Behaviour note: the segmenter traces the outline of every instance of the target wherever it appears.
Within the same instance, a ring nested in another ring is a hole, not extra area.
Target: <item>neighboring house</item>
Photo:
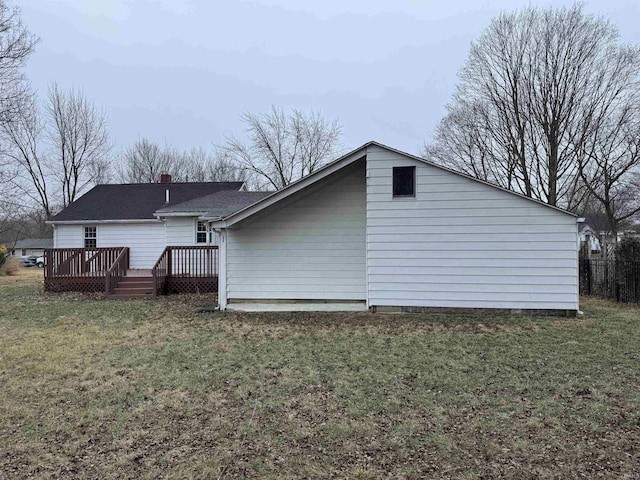
[[[373,310],[413,311],[434,308],[458,308],[574,312],[578,311],[578,219],[570,213],[442,167],[422,159],[371,141],[299,181],[271,194],[243,192],[238,188],[227,188],[164,205],[159,205],[144,223],[110,241],[112,245],[128,246],[140,241],[139,265],[149,265],[161,246],[190,238],[219,244],[219,273],[216,269],[219,303],[222,309],[235,302],[322,301],[360,302]],[[86,233],[56,222],[56,246],[67,246],[71,240],[80,246]],[[171,270],[164,259],[157,264],[154,275]],[[87,220],[76,220],[77,228],[87,228]],[[161,239],[156,246],[148,236]],[[98,222],[97,245],[101,239]],[[148,225],[157,228],[150,235]]]
[[[598,233],[589,225],[585,222],[579,224],[579,237],[581,248],[588,256],[593,255],[599,255],[602,251]]]
[[[45,249],[53,247],[53,240],[45,238],[46,239],[23,239],[17,241],[11,250],[11,255],[16,257],[27,256],[34,256],[38,257],[43,256]]]

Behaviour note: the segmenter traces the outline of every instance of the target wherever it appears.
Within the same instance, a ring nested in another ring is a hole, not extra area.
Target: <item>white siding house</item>
[[[572,214],[440,167],[422,159],[371,142],[304,179],[234,214],[213,221],[213,227],[222,232],[221,255],[220,304],[224,309],[228,302],[254,300],[362,300],[372,309],[413,310],[417,308],[479,308],[521,310],[578,311],[578,257],[577,218]],[[397,166],[413,175],[411,195],[394,195],[394,170]]]
[[[165,233],[165,222],[157,221],[155,222],[127,223],[86,223],[81,225],[73,224],[58,225],[54,230],[54,248],[81,248],[85,246],[84,241],[85,227],[96,227],[96,245],[100,247],[111,247],[128,246],[130,250],[130,266],[134,269],[147,269],[152,267],[166,246]]]
[[[54,228],[54,248],[80,248],[129,247],[130,269],[150,269],[155,265],[166,246],[196,246],[217,245],[218,236],[211,231],[198,235],[197,231],[199,223],[201,228],[210,229],[209,225],[201,220],[199,211],[192,211],[174,216],[170,214],[156,215],[157,211],[183,205],[200,198],[207,198],[211,195],[227,193],[222,199],[228,202],[230,197],[237,205],[243,206],[254,201],[256,194],[244,192],[243,182],[216,182],[172,183],[170,177],[165,177],[165,183],[147,184],[98,185],[77,200],[50,220]]]
[[[402,311],[436,308],[459,308],[569,312],[578,311],[578,219],[574,215],[382,145],[372,141],[277,192],[247,192],[241,183],[155,184],[98,186],[53,218],[55,248],[85,247],[87,234],[96,236],[87,242],[98,247],[130,247],[131,268],[151,269],[166,246],[216,245],[220,248],[190,248],[185,250],[208,253],[169,262],[180,271],[176,283],[189,276],[191,267],[204,260],[211,275],[210,292],[217,287],[220,307],[224,309],[230,302],[307,301],[359,302],[373,311],[387,309]]]
[[[88,222],[81,224],[61,224],[56,226],[54,230],[54,248],[81,248],[85,246],[84,239],[85,227],[96,227],[96,246],[101,247],[114,247],[127,246],[130,250],[130,269],[151,269],[167,245],[184,246],[200,245],[196,242],[196,227],[197,217],[172,217],[162,221],[131,222],[121,223],[112,222],[94,223]],[[211,243],[201,243],[203,244],[216,245],[217,235],[211,235]]]

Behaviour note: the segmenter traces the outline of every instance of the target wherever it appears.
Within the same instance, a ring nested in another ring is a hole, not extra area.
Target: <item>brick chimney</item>
[[[161,174],[160,179],[160,183],[170,183],[172,182],[172,178],[170,174],[163,173],[165,174]]]

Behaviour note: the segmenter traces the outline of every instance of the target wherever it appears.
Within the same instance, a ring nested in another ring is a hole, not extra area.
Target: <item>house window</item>
[[[208,231],[208,227],[206,222],[199,221],[197,222],[196,235],[196,243],[207,243]]]
[[[415,169],[414,165],[409,167],[393,167],[393,197],[415,197]]]
[[[94,225],[93,227],[84,227],[84,248],[97,248],[97,229]]]
[[[28,255],[27,254],[27,253],[26,249],[22,249],[21,251],[21,255],[24,256]]]

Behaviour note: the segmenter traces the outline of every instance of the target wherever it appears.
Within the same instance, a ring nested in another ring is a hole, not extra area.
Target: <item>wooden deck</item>
[[[90,293],[103,292],[109,298],[135,298],[177,293],[216,293],[218,288],[218,246],[167,246],[152,269],[131,269],[129,262],[129,247],[123,247],[84,249],[46,249],[45,254],[45,291],[54,292],[72,291]]]

